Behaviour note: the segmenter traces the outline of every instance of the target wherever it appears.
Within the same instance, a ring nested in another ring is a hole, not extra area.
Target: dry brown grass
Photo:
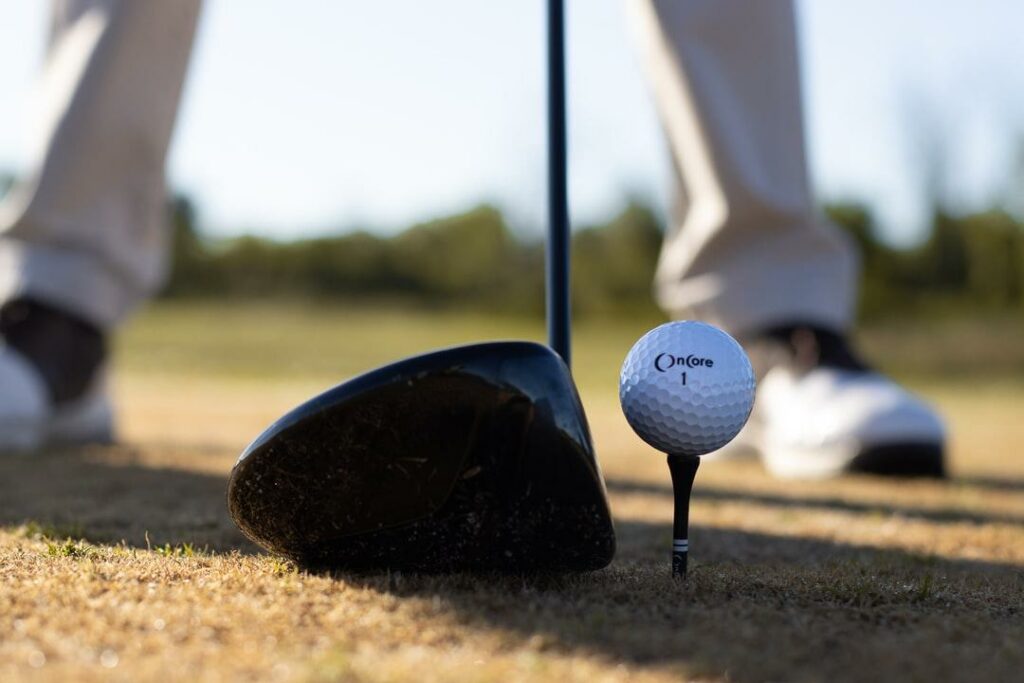
[[[279,413],[324,384],[314,378],[216,376],[134,369],[118,381],[126,443],[119,446],[0,458],[0,681],[139,680],[573,681],[676,680],[1019,680],[1024,664],[1024,461],[1016,449],[1024,440],[1020,384],[935,384],[922,387],[951,416],[954,438],[951,482],[895,482],[864,478],[796,484],[771,480],[753,463],[708,463],[701,468],[693,505],[693,572],[684,585],[667,578],[670,501],[665,463],[630,434],[607,387],[595,379],[586,397],[616,516],[621,550],[610,569],[582,576],[501,576],[311,575],[259,552],[240,538],[224,512],[224,477],[243,444]]]

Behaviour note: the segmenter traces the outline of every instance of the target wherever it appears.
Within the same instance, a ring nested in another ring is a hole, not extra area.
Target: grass
[[[618,413],[614,390],[617,365],[647,321],[585,324],[579,328],[576,369],[608,483],[620,539],[618,559],[605,571],[578,576],[419,576],[394,573],[314,575],[260,552],[241,538],[224,513],[224,478],[241,447],[281,412],[318,390],[372,365],[429,347],[484,338],[541,337],[537,324],[450,313],[165,305],[141,315],[119,340],[115,389],[122,408],[122,445],[0,458],[0,680],[563,681],[731,680],[735,681],[1018,680],[1024,659],[1024,461],[1016,448],[1024,439],[1020,410],[1024,383],[997,370],[1020,362],[1003,335],[994,335],[997,353],[985,355],[984,336],[974,328],[869,330],[863,341],[888,368],[910,381],[949,416],[953,437],[950,482],[898,482],[856,477],[821,483],[787,483],[770,479],[755,462],[708,463],[700,469],[693,501],[693,572],[684,585],[666,577],[671,505],[663,459],[635,439]]]

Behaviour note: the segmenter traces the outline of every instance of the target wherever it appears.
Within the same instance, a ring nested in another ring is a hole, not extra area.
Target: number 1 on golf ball
[[[686,571],[688,511],[690,492],[700,456],[721,448],[734,438],[746,423],[754,402],[755,379],[750,361],[740,345],[728,334],[708,324],[692,321],[677,321],[664,324],[648,332],[630,350],[621,369],[619,392],[622,409],[631,427],[646,443],[668,454],[676,501],[673,552],[673,575],[682,576]]]

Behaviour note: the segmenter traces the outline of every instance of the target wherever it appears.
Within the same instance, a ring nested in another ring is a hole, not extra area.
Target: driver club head
[[[594,570],[608,565],[615,551],[615,539],[606,493],[580,400],[566,365],[549,347],[519,341],[474,344],[419,355],[373,370],[335,387],[301,405],[273,424],[244,451],[229,476],[228,503],[232,519],[251,540],[306,567],[336,569],[384,568],[427,572],[469,570]]]

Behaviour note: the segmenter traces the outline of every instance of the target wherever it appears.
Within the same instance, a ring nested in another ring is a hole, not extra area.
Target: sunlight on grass
[[[437,346],[499,338],[543,339],[540,321],[489,318],[484,314],[301,306],[158,305],[139,316],[118,340],[115,377],[123,444],[0,458],[0,681],[221,680],[344,681],[735,681],[1016,680],[1024,664],[1024,465],[1017,446],[1024,441],[1024,381],[977,366],[969,375],[944,372],[951,342],[932,343],[927,359],[917,352],[936,332],[866,330],[864,344],[944,410],[951,424],[954,481],[896,481],[854,476],[827,482],[785,482],[770,478],[756,462],[707,463],[700,468],[692,508],[693,571],[685,584],[669,578],[667,549],[671,534],[671,493],[663,459],[631,434],[618,409],[616,386],[619,363],[633,341],[656,321],[588,321],[578,327],[575,366],[616,518],[619,552],[611,568],[582,576],[414,575],[393,572],[310,574],[290,562],[262,554],[238,533],[225,511],[225,477],[242,446],[280,413],[324,387],[381,363]],[[993,341],[996,357],[1010,358],[1010,347]]]

